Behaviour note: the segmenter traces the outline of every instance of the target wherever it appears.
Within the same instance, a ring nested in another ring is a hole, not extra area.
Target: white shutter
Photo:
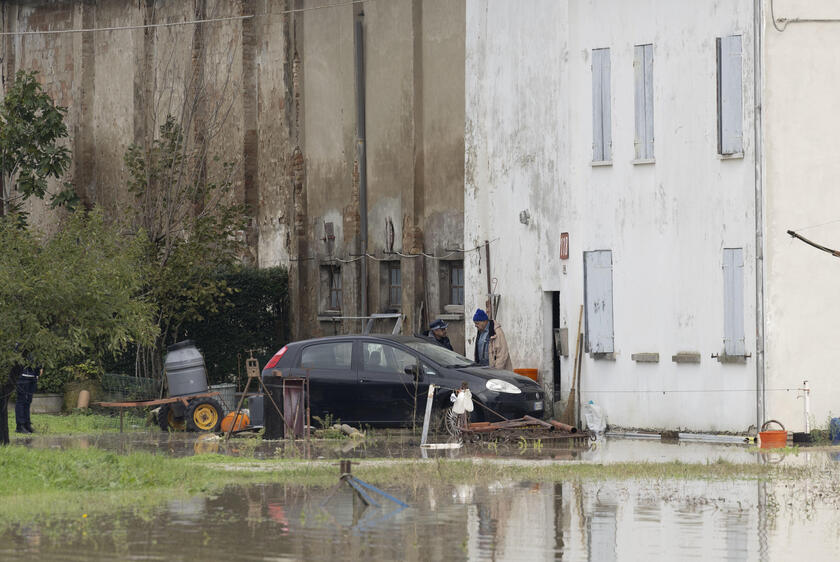
[[[654,119],[653,96],[653,44],[644,45],[644,85],[645,99],[644,103],[645,109],[645,159],[654,159]]]
[[[586,332],[587,344],[590,353],[609,353],[614,351],[613,314],[612,287],[612,262],[610,250],[584,252]]]
[[[718,138],[720,154],[735,154],[743,152],[743,129],[742,90],[742,59],[741,36],[736,35],[717,39],[718,71]]]
[[[635,46],[634,61],[635,89],[635,159],[654,159],[653,142],[653,80],[652,76],[653,54],[653,44]]]
[[[592,49],[592,100],[593,122],[593,161],[607,161],[611,159],[611,127],[610,104],[610,64],[609,49]]]
[[[743,282],[743,275],[744,265],[742,248],[725,248],[723,252],[724,298],[724,352],[730,356],[743,356],[745,352],[744,317]]]

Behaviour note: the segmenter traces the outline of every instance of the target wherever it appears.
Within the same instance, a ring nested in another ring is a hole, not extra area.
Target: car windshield
[[[421,341],[412,341],[404,343],[409,347],[419,352],[440,365],[448,367],[460,367],[476,365],[473,361],[461,355],[434,343]]]

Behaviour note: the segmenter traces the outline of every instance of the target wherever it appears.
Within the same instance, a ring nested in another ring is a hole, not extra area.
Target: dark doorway
[[[553,378],[553,390],[554,400],[557,401],[561,395],[561,357],[562,351],[558,346],[559,344],[557,335],[560,329],[560,293],[556,291],[552,293],[552,334],[555,336],[552,338]]]

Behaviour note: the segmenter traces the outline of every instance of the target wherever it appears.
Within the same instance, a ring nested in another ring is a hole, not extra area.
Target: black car
[[[479,366],[467,358],[420,337],[381,335],[347,335],[322,338],[290,343],[275,354],[262,371],[262,377],[310,377],[310,414],[324,419],[328,416],[344,423],[378,425],[408,425],[423,418],[429,386],[436,386],[433,411],[438,420],[451,406],[450,395],[466,381],[476,403],[470,421],[509,419],[529,415],[541,418],[545,408],[543,388],[531,379],[508,371]]]

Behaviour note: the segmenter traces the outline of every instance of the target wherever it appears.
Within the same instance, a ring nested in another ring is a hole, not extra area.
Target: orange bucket
[[[538,382],[538,369],[528,368],[521,368],[517,369],[513,369],[515,373],[525,376],[537,382]]]
[[[759,432],[760,444],[760,448],[782,448],[786,446],[787,442],[787,432],[782,424],[775,420],[769,420],[762,425],[762,431]],[[774,423],[778,425],[783,429],[780,430],[766,430],[769,423]]]

